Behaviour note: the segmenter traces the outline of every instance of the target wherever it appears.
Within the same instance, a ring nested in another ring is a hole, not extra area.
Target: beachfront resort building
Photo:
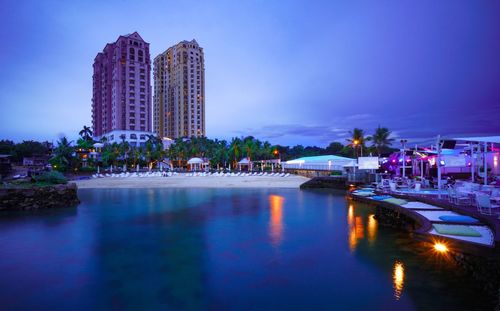
[[[153,134],[151,130],[151,89],[150,72],[151,68],[149,46],[138,33],[134,33],[121,36],[113,43],[106,44],[103,51],[96,55],[93,66],[93,84],[92,115],[93,135],[97,141],[105,137],[107,141],[112,142],[128,141],[133,146],[138,146],[145,143],[147,135]]]
[[[194,39],[190,41],[183,41],[169,48],[154,58],[154,65],[153,130],[159,137],[178,138],[182,137],[205,136],[205,72],[203,47],[202,49]]]

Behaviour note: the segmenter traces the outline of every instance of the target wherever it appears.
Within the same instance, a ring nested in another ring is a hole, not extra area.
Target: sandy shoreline
[[[132,178],[108,177],[95,179],[81,180],[74,181],[80,189],[115,188],[298,188],[303,183],[310,179],[308,178],[295,175],[291,175],[287,177],[254,176],[236,177],[198,176],[190,177],[180,173],[180,175],[168,177],[150,177]]]

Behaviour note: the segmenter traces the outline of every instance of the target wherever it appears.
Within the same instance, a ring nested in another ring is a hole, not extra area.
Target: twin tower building
[[[205,74],[203,50],[195,40],[179,42],[154,58],[153,65],[153,81],[154,89],[151,88],[151,65],[149,44],[137,33],[120,36],[114,43],[107,44],[102,52],[98,53],[94,60],[93,71],[92,123],[95,140],[104,138],[108,143],[127,141],[132,146],[143,146],[151,133],[160,138],[168,140],[182,137],[205,136]]]

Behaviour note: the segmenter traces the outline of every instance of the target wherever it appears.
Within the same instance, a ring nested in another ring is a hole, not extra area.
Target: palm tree
[[[72,163],[73,157],[74,149],[71,145],[72,141],[68,141],[67,137],[62,137],[58,142],[58,146],[54,150],[54,156],[51,162],[57,170],[65,171],[70,168]]]
[[[241,146],[242,140],[236,137],[232,139],[230,145],[229,144],[229,149],[233,163],[234,167],[236,167],[236,163],[240,160],[241,150]]]
[[[119,144],[120,156],[123,160],[125,165],[127,165],[127,161],[130,150],[130,145],[124,138],[123,141]]]
[[[365,142],[371,140],[371,137],[367,136],[365,136],[364,131],[363,129],[358,128],[354,128],[353,130],[349,132],[351,136],[351,138],[346,140],[351,144],[354,152],[354,156],[358,156],[357,148],[359,147],[361,151],[361,155],[362,155],[362,151],[364,146],[365,146]]]
[[[244,152],[245,155],[251,160],[256,152],[257,146],[257,145],[254,138],[251,136],[247,137],[243,140],[242,148]]]
[[[92,137],[93,133],[91,128],[84,125],[82,130],[79,133],[79,134],[83,139],[88,141],[92,139]]]
[[[391,145],[394,140],[393,138],[390,138],[391,132],[388,128],[384,127],[380,127],[380,124],[376,129],[372,137],[373,144],[372,145],[376,148],[378,156],[380,156],[381,152],[381,150],[386,149]]]
[[[141,147],[134,147],[131,152],[132,166],[135,167],[137,167],[136,166],[140,160],[142,156],[142,151]]]

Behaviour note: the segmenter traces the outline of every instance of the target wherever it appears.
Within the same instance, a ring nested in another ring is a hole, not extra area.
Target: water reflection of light
[[[367,229],[368,235],[368,240],[371,244],[372,243],[375,241],[377,233],[377,223],[374,217],[376,215],[372,214],[368,217]]]
[[[404,265],[400,261],[396,261],[394,264],[393,271],[393,277],[394,297],[398,300],[399,300],[402,294],[404,285]]]
[[[349,229],[349,248],[351,252],[354,251],[357,245],[357,242],[355,228],[353,227]]]
[[[283,207],[284,197],[276,195],[269,195],[270,209],[270,235],[271,241],[273,245],[277,246],[281,243],[283,236],[282,209]]]
[[[348,219],[349,235],[348,240],[349,244],[349,248],[351,252],[354,251],[358,243],[358,240],[364,238],[364,228],[363,221],[361,217],[362,216],[354,216],[354,207],[353,205],[349,205],[348,212]]]
[[[349,226],[352,226],[354,218],[354,209],[353,205],[349,205],[348,212],[348,222]]]

